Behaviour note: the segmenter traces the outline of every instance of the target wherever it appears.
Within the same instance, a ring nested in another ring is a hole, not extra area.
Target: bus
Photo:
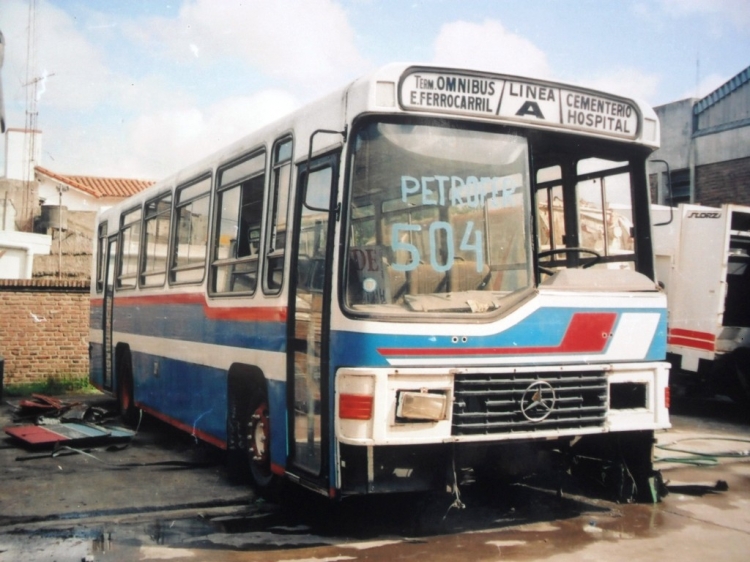
[[[561,453],[566,458],[597,458],[625,473],[629,499],[654,489],[653,449],[655,432],[669,427],[666,296],[655,282],[645,159],[659,144],[658,118],[650,108],[632,99],[570,85],[466,69],[393,63],[253,133],[98,215],[91,292],[90,381],[115,397],[126,420],[143,411],[222,449],[265,492],[288,480],[332,498],[403,491],[458,490],[459,474],[512,473],[520,460]]]

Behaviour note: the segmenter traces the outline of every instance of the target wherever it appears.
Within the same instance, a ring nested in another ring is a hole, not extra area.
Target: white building
[[[19,129],[7,129],[5,137],[5,175],[0,180],[0,279],[24,279],[55,276],[78,277],[88,276],[93,242],[94,217],[96,213],[131,195],[139,192],[154,182],[143,180],[70,175],[61,174],[40,166],[42,132]]]

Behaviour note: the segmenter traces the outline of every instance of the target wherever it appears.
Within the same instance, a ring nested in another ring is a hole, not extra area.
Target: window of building
[[[668,205],[675,206],[681,203],[690,203],[690,176],[689,169],[682,169],[680,170],[675,170],[671,172],[671,194],[668,190],[667,196],[665,199]]]

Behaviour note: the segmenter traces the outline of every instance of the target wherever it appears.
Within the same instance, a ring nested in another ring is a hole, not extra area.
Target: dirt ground
[[[225,471],[223,453],[149,417],[144,418],[134,438],[123,443],[103,443],[80,452],[62,448],[54,457],[48,449],[29,450],[6,438],[0,445],[0,560],[96,561],[101,560],[273,560],[296,561],[388,560],[517,560],[584,561],[648,559],[671,560],[746,560],[750,547],[750,439],[747,413],[733,403],[719,400],[695,400],[676,404],[672,411],[673,429],[659,434],[658,461],[670,493],[657,505],[616,504],[595,486],[570,478],[564,481],[562,498],[557,495],[557,486],[544,476],[488,487],[468,486],[462,490],[463,510],[452,505],[452,498],[405,495],[358,499],[333,505],[301,491],[290,493],[280,505],[262,501],[248,486],[231,483]],[[62,399],[106,409],[114,406],[106,397],[95,395]],[[0,428],[12,425],[13,407],[0,405]]]

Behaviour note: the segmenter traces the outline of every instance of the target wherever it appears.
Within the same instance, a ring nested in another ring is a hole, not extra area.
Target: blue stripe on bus
[[[588,312],[595,313],[616,313],[619,317],[624,313],[634,313],[643,312],[660,314],[659,322],[647,355],[643,360],[663,360],[666,353],[666,311],[651,309],[619,309],[542,308],[536,311],[522,321],[502,332],[481,336],[469,336],[465,342],[461,339],[454,341],[452,336],[411,335],[407,333],[397,334],[377,334],[342,331],[331,331],[331,364],[339,366],[389,366],[387,359],[379,350],[390,349],[416,349],[427,350],[427,356],[430,349],[442,350],[452,348],[464,353],[473,349],[479,350],[493,348],[553,348],[560,345],[574,315]],[[456,328],[456,334],[461,335],[461,328],[459,324]],[[545,354],[541,353],[539,355],[541,363]],[[606,347],[598,353],[606,353]]]

